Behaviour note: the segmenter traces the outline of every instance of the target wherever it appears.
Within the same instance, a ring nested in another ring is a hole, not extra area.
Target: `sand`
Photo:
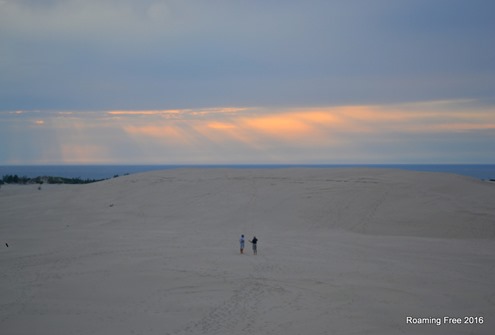
[[[492,334],[495,327],[495,184],[456,175],[383,169],[295,169],[185,169],[159,171],[126,176],[88,185],[43,185],[40,191],[37,185],[2,185],[0,190],[0,334],[13,334],[318,334]],[[239,254],[239,235],[258,236],[258,255],[254,256],[247,242],[244,256]]]

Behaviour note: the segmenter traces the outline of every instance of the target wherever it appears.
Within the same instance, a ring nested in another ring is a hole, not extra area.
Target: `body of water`
[[[106,179],[124,175],[157,170],[182,168],[186,167],[191,168],[279,168],[300,167],[323,168],[362,167],[387,168],[395,168],[407,170],[420,171],[452,173],[471,177],[483,180],[495,179],[495,165],[489,164],[476,165],[446,164],[382,164],[378,165],[355,164],[353,165],[52,165],[8,166],[0,166],[0,176],[11,175],[15,175],[32,178],[40,176],[52,176],[70,178],[93,179]]]

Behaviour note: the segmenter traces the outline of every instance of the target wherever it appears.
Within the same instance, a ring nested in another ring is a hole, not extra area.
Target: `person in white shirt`
[[[240,240],[240,253],[243,254],[244,247],[245,243],[245,240],[244,235],[241,235]]]

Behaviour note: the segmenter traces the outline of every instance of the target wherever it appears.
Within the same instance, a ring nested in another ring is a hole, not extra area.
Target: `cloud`
[[[155,110],[39,112],[0,112],[0,134],[9,147],[0,154],[0,162],[8,163],[27,161],[39,163],[154,163],[158,164],[175,163],[359,163],[436,162],[451,163],[490,162],[495,155],[493,144],[495,137],[495,108],[474,100],[451,100],[398,104],[276,108],[270,107],[234,107],[174,110]]]
[[[0,135],[10,148],[0,150],[0,161],[76,161],[78,153],[69,157],[68,147],[78,148],[82,160],[125,162],[130,159],[158,162],[167,157],[176,161],[236,161],[265,160],[284,161],[379,160],[404,159],[406,153],[414,152],[413,158],[435,157],[433,147],[444,161],[457,159],[452,148],[467,143],[477,150],[478,160],[493,152],[486,143],[493,142],[495,69],[495,46],[492,42],[495,24],[491,17],[495,5],[490,1],[426,0],[404,1],[316,1],[139,0],[1,0],[0,6]]]
[[[207,106],[307,106],[384,103],[465,98],[493,98],[495,48],[491,42],[494,25],[489,15],[495,7],[490,2],[436,1],[406,1],[399,3],[381,0],[371,2],[317,1],[246,1],[242,2],[185,0],[106,1],[86,0],[43,1],[3,0],[0,15],[1,62],[0,95],[3,110],[28,109],[51,110],[55,109],[100,110],[110,109],[147,110],[197,108]]]

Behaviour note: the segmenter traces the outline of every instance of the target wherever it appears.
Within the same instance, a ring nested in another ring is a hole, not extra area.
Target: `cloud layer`
[[[194,164],[285,163],[432,163],[492,163],[495,156],[495,115],[493,107],[467,100],[389,105],[367,105],[301,108],[223,108],[168,110],[113,110],[101,112],[0,112],[0,126],[10,125],[0,130],[10,140],[0,153],[0,161],[6,164],[92,163],[109,164]]]
[[[495,2],[479,0],[417,0],[331,1],[261,0],[241,1],[219,0],[0,0],[0,141],[0,164],[63,163],[296,163],[493,162],[494,147],[495,28]]]
[[[0,73],[0,98],[3,110],[32,109],[74,109],[78,110],[188,108],[237,105],[266,106],[292,106],[360,104],[468,98],[493,98],[491,87],[495,87],[495,47],[492,41],[495,28],[491,15],[495,7],[492,1],[389,1],[252,1],[148,0],[144,1],[118,0],[54,0],[50,1],[2,0],[0,4]]]

